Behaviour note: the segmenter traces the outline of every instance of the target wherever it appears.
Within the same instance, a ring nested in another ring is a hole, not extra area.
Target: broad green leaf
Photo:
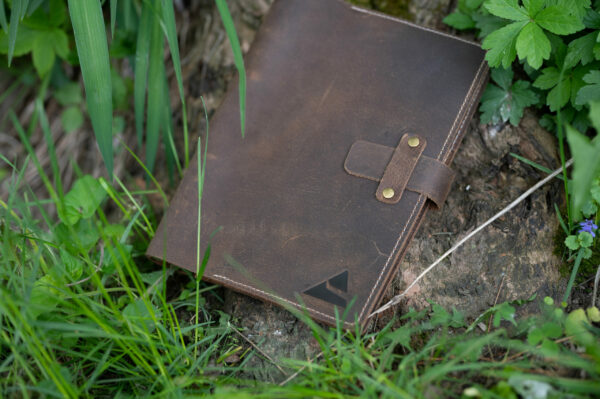
[[[566,247],[572,250],[577,250],[579,247],[579,241],[577,236],[575,235],[569,235],[565,240],[564,242]]]
[[[600,29],[600,13],[592,9],[588,9],[583,19],[584,26],[585,24],[586,28],[589,28],[596,29]]]
[[[530,22],[522,29],[517,38],[516,43],[516,48],[519,59],[523,61],[526,60],[527,62],[532,68],[537,69],[542,65],[543,60],[549,59],[550,56],[551,46],[550,42],[542,30],[534,23]]]
[[[246,73],[244,65],[243,56],[233,21],[228,8],[227,4],[225,0],[215,0],[219,12],[229,39],[234,56],[235,65],[238,72],[239,95],[240,113],[240,122],[242,138],[245,134],[245,124],[246,102]]]
[[[469,10],[475,10],[479,8],[483,2],[485,0],[465,0],[464,5],[465,3],[465,7]]]
[[[584,204],[582,208],[582,212],[585,218],[590,218],[595,215],[598,211],[598,207],[594,201],[589,200]]]
[[[582,248],[588,248],[592,245],[593,241],[593,238],[591,234],[587,232],[580,232],[578,235],[578,239],[579,243]]]
[[[600,71],[596,70],[590,72],[583,77],[583,80],[589,84],[580,88],[577,94],[576,99],[576,104],[582,105],[587,103],[591,101],[600,101]]]
[[[534,21],[543,28],[558,35],[565,35],[574,33],[585,28],[581,20],[574,15],[568,13],[556,6],[552,6],[544,9],[537,14]]]
[[[86,175],[76,181],[70,191],[64,196],[64,215],[60,215],[62,221],[67,224],[72,225],[78,222],[81,218],[86,219],[91,217],[100,205],[102,201],[106,196],[106,192],[97,180],[90,175]]]
[[[138,33],[135,62],[134,85],[134,104],[135,120],[138,145],[141,146],[143,142],[144,124],[144,116],[147,82],[150,44],[151,40],[152,24],[153,17],[150,4],[143,2],[141,17]]]
[[[100,234],[92,218],[88,219],[80,219],[78,222],[71,226],[61,222],[54,230],[57,238],[65,247],[70,253],[75,255],[80,254],[87,254],[90,249],[94,247],[100,238]]]
[[[60,27],[65,22],[67,14],[67,9],[64,0],[50,0],[48,7],[40,7],[28,17],[22,21],[22,25],[33,29],[46,30]]]
[[[50,70],[54,64],[55,56],[53,41],[49,35],[45,35],[38,35],[34,43],[32,51],[33,64],[40,77],[44,77]]]
[[[568,46],[568,51],[565,60],[565,68],[571,68],[580,62],[585,65],[594,60],[594,54],[593,50],[596,43],[596,38],[597,34],[595,31],[570,42]]]
[[[600,102],[593,101],[589,103],[590,110],[589,111],[589,118],[592,123],[593,127],[595,128],[596,132],[600,132]],[[592,189],[596,188],[600,190],[600,185],[597,184],[596,183]],[[598,198],[594,197],[596,201],[600,204],[600,192]]]
[[[524,7],[528,10],[527,11],[528,15],[533,18],[538,14],[545,4],[545,0],[523,0]]]
[[[511,89],[512,93],[512,107],[510,115],[510,123],[516,126],[523,115],[523,110],[527,107],[536,104],[539,100],[538,96],[535,92],[531,90],[529,82],[520,80],[513,84]]]
[[[60,266],[63,270],[68,276],[72,280],[76,280],[80,278],[83,272],[83,262],[78,258],[69,253],[68,251],[63,248],[60,248],[60,256],[62,263]],[[58,264],[54,267],[59,266]]]
[[[475,22],[469,15],[464,13],[459,10],[457,10],[450,14],[443,19],[444,23],[456,29],[461,30],[471,29],[475,27]]]
[[[491,77],[493,81],[497,83],[500,87],[505,90],[509,90],[512,84],[513,78],[513,73],[512,69],[497,68],[493,68],[491,72]]]
[[[69,52],[68,39],[67,35],[63,30],[59,29],[54,29],[46,34],[53,40],[53,43],[54,52],[61,58],[66,59]]]
[[[82,103],[83,99],[80,86],[77,82],[72,82],[66,84],[54,92],[54,97],[62,106],[77,105]]]
[[[591,324],[585,313],[584,309],[576,309],[568,315],[565,321],[565,331],[566,335],[571,336],[575,343],[587,347],[593,345],[597,345],[597,342],[592,334],[588,329]]]
[[[471,16],[475,22],[475,27],[480,31],[478,37],[483,39],[493,32],[498,30],[506,25],[506,20],[490,14],[475,13]]]
[[[598,134],[595,139],[591,140],[570,126],[567,126],[567,139],[574,162],[572,177],[572,194],[571,199],[573,216],[575,220],[579,220],[581,207],[590,199],[590,190],[594,182],[600,175],[600,144],[600,140]]]
[[[523,21],[529,19],[527,11],[521,6],[519,4],[518,0],[489,0],[485,2],[484,7],[492,14],[502,18],[517,21]]]
[[[501,65],[505,68],[509,68],[516,57],[516,50],[515,46],[517,37],[522,28],[529,23],[526,21],[512,23],[500,29],[493,32],[486,37],[482,44],[482,48],[488,51],[485,57],[491,67],[497,67]]]
[[[537,79],[532,83],[534,87],[546,90],[552,88],[557,84],[560,77],[560,72],[554,67],[548,67],[550,68],[545,68],[541,71],[541,75],[539,75]]]
[[[571,81],[568,77],[557,84],[553,89],[549,91],[546,102],[550,109],[553,112],[565,106],[569,100],[571,95]]]
[[[99,0],[68,0],[69,9],[86,93],[87,107],[97,141],[109,175],[112,177],[113,169],[112,124],[112,90],[109,55],[102,11]]]
[[[501,88],[493,84],[489,84],[481,99],[480,111],[482,112],[481,119],[482,123],[497,123],[510,121],[510,123],[517,126],[523,114],[524,108],[538,102],[537,94],[531,90],[528,82],[520,80],[516,82],[507,90]]]
[[[84,119],[83,114],[78,106],[71,106],[63,111],[61,115],[61,122],[66,133],[70,133],[78,129],[83,125]]]

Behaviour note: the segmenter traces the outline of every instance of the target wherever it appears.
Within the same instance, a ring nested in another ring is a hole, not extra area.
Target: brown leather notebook
[[[448,167],[477,105],[488,74],[483,51],[476,44],[394,18],[354,7],[337,0],[277,0],[267,15],[245,60],[248,75],[246,137],[241,138],[237,86],[234,82],[211,121],[201,215],[201,260],[208,245],[212,248],[203,279],[264,300],[306,309],[314,319],[329,324],[335,323],[336,308],[346,327],[365,322],[397,270],[400,260],[428,209],[441,207],[450,189],[454,172]],[[148,249],[148,256],[195,272],[197,249],[198,172],[195,159],[186,173]]]

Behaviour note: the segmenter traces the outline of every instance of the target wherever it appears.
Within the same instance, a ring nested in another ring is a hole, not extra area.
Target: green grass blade
[[[142,3],[142,10],[140,23],[138,31],[135,62],[134,93],[134,106],[136,130],[138,145],[141,147],[143,140],[145,101],[148,70],[150,40],[152,25],[152,12],[148,3]]]
[[[10,20],[8,42],[8,65],[11,66],[12,59],[14,52],[15,46],[18,30],[19,23],[21,19],[21,15],[26,7],[25,1],[21,0],[14,0],[12,6]]]
[[[175,17],[173,6],[173,2],[170,0],[162,0],[162,17],[161,26],[168,43],[174,68],[176,78],[182,107],[182,114],[184,134],[184,166],[186,169],[189,164],[189,138],[187,122],[187,114],[184,89],[183,84],[180,58],[177,35]]]
[[[6,12],[5,8],[4,1],[0,1],[0,25],[2,29],[3,29],[5,33],[8,33],[8,24],[6,16]]]
[[[101,6],[99,0],[68,0],[69,10],[73,27],[74,35],[84,82],[88,110],[98,145],[102,154],[108,173],[112,178],[113,168],[112,125],[113,110],[112,105],[112,90],[110,65],[106,35]]]
[[[239,93],[240,115],[241,136],[244,137],[245,131],[246,92],[246,75],[241,47],[238,38],[232,18],[225,0],[215,0],[219,12],[222,20],[233,51],[235,65],[238,71],[239,77]]]
[[[118,0],[110,0],[110,4],[111,22],[111,37],[114,37],[114,34],[116,22],[117,10]]]
[[[152,17],[149,58],[148,81],[148,104],[146,130],[146,165],[152,173],[156,158],[160,134],[160,126],[162,111],[164,105],[163,84],[165,73],[163,59],[163,38],[160,29],[159,15],[153,14]],[[153,5],[156,11],[160,5],[159,0],[155,0]]]

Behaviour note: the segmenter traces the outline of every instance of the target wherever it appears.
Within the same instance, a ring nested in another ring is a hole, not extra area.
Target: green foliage
[[[513,83],[513,70],[498,68],[491,71],[491,76],[493,83],[489,84],[482,96],[480,109],[481,113],[481,122],[498,124],[497,123],[510,121],[511,124],[518,125],[525,108],[538,102],[538,95],[531,89],[529,81],[519,80]]]
[[[514,86],[511,80],[504,85],[490,86],[480,108],[485,123],[510,122],[517,125],[522,115],[522,108],[530,106],[547,106],[549,111],[554,112],[561,110],[564,120],[579,129],[584,130],[589,126],[585,110],[589,101],[600,98],[599,81],[596,75],[600,69],[600,44],[597,40],[600,29],[600,15],[588,0],[570,0],[566,1],[546,0],[496,0],[474,1],[460,0],[456,10],[443,21],[458,30],[473,29],[483,41],[482,45],[487,51],[486,58],[493,69],[514,70],[519,77]],[[555,129],[556,123],[554,115],[546,115],[541,120],[546,128]],[[514,92],[518,100],[511,100]],[[520,104],[519,97],[523,99]]]

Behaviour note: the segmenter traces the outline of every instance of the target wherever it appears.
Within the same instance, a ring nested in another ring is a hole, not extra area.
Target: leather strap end
[[[404,189],[422,194],[432,201],[436,208],[441,209],[449,193],[456,173],[443,163],[435,159],[421,155],[412,169]],[[381,182],[384,175],[387,170],[396,151],[394,148],[361,140],[353,144],[345,160],[344,169],[348,174],[374,181]],[[383,195],[384,188],[380,182],[376,196]],[[398,192],[391,186],[394,191],[395,196],[399,201],[402,192]],[[390,204],[395,202],[382,201]],[[403,144],[402,139],[399,147]]]

